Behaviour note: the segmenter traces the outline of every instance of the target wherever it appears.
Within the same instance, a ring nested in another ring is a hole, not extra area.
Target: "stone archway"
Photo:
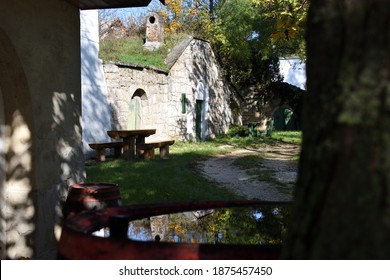
[[[297,124],[296,123],[296,118],[294,114],[294,112],[291,107],[287,106],[283,105],[285,106],[279,106],[274,109],[272,115],[272,128],[277,131],[288,131],[297,130],[298,128]]]
[[[141,100],[146,100],[148,99],[146,93],[143,89],[140,88],[136,90],[132,96],[132,100],[135,97],[140,97]]]
[[[137,89],[132,96],[129,105],[129,111],[128,118],[127,129],[140,129],[142,126],[143,109],[145,106],[146,101],[147,103],[147,97],[146,92],[142,89]]]
[[[29,258],[33,256],[35,248],[32,241],[35,237],[36,224],[35,217],[35,200],[33,186],[36,186],[35,178],[33,174],[33,156],[34,144],[32,140],[33,123],[34,119],[32,113],[30,92],[26,76],[20,59],[12,42],[5,32],[0,27],[0,83],[2,103],[1,108],[1,139],[5,144],[2,153],[3,179],[1,189],[1,194],[2,198],[0,222],[1,226],[1,258],[8,258],[12,259],[21,258]]]

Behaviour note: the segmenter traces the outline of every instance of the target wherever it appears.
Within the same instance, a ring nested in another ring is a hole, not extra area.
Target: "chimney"
[[[150,13],[148,17],[147,16],[146,27],[146,40],[144,45],[144,49],[145,48],[152,51],[158,49],[162,45],[164,38],[164,26],[163,19],[156,13]]]

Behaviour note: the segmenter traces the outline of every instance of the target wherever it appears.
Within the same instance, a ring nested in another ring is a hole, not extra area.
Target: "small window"
[[[183,114],[186,113],[186,94],[184,93],[183,92],[181,96],[182,112]]]

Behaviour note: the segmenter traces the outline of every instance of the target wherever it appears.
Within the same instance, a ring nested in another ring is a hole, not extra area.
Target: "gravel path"
[[[258,199],[270,201],[291,201],[297,175],[298,167],[296,162],[291,159],[299,154],[299,145],[281,143],[283,144],[271,145],[256,149],[242,149],[226,154],[213,157],[199,163],[199,168],[202,174],[209,179],[213,180],[222,186],[232,191],[249,199]],[[250,169],[241,169],[235,163],[236,159],[255,155],[256,161]]]

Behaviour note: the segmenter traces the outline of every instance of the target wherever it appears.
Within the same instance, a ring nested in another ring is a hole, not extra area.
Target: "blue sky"
[[[117,9],[119,15],[122,17],[122,16],[126,18],[127,17],[131,14],[140,15],[146,14],[152,10],[154,10],[154,11],[160,8],[164,7],[159,0],[152,0],[150,4],[146,7],[138,8],[129,8]]]

